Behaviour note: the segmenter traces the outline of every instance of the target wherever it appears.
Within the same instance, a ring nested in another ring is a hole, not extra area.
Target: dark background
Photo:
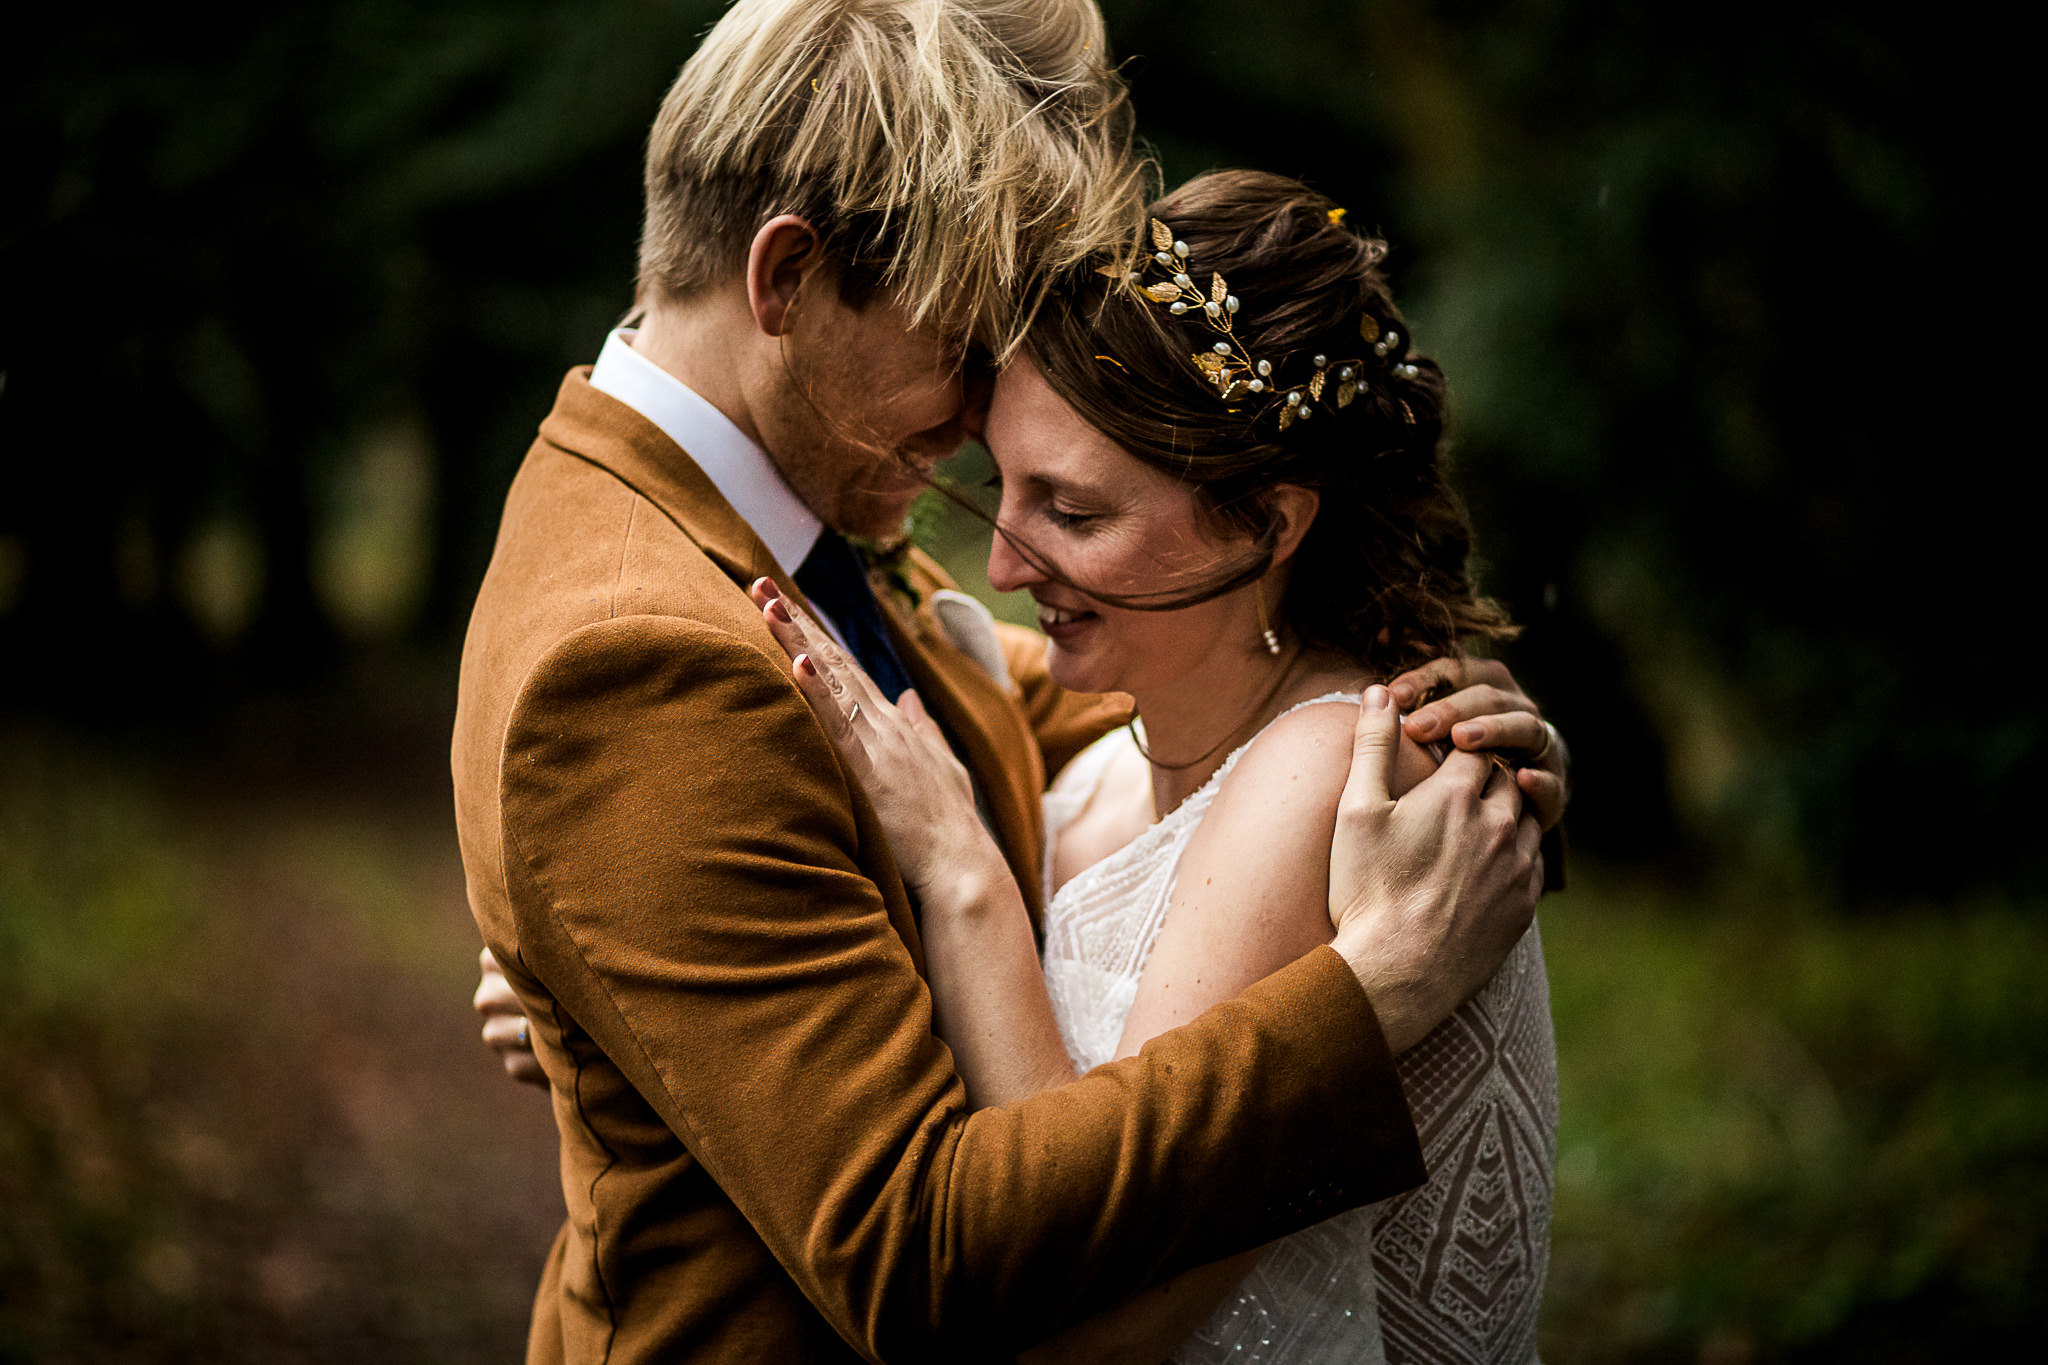
[[[1167,179],[1242,164],[1303,176],[1382,234],[1418,341],[1451,375],[1456,469],[1479,523],[1484,582],[1530,629],[1507,657],[1573,742],[1575,891],[1546,911],[1567,1100],[1549,1359],[1915,1359],[2040,1342],[2048,1104],[2039,990],[2048,850],[2032,801],[2048,738],[2025,646],[2040,443],[2016,419],[2043,366],[2028,45],[1963,12],[1852,4],[1105,2],[1116,45]],[[0,832],[0,1020],[21,1039],[1,1073],[0,1359],[505,1358],[556,1209],[540,1102],[492,1083],[460,1009],[469,972],[443,760],[459,639],[508,481],[567,366],[588,362],[629,299],[643,133],[668,80],[720,6],[696,2],[53,5],[15,18],[0,92]],[[978,551],[962,526],[937,523],[933,540],[971,581]],[[341,1196],[307,1172],[357,1171]],[[426,1182],[448,1207],[393,1193]]]

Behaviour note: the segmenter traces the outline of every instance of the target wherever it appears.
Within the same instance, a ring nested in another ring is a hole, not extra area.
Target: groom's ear
[[[823,254],[817,231],[801,216],[784,214],[770,220],[759,229],[750,246],[746,272],[748,303],[758,327],[766,336],[779,338],[789,331],[804,284],[814,274]]]

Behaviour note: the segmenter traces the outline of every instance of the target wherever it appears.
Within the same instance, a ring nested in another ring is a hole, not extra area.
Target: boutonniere
[[[909,556],[913,547],[912,537],[906,536],[889,543],[848,536],[849,542],[861,557],[871,580],[902,605],[913,618],[923,605],[923,596],[916,587],[909,573]]]

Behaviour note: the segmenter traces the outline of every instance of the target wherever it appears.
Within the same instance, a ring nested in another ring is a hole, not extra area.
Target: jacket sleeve
[[[860,868],[887,865],[874,818],[782,667],[734,635],[674,617],[636,617],[590,625],[558,644],[526,680],[507,729],[501,790],[508,875],[523,958],[738,1207],[803,1291],[848,1341],[872,1360],[948,1359],[1012,1350],[1179,1269],[1247,1248],[1421,1181],[1421,1155],[1394,1069],[1365,996],[1335,953],[1323,949],[1128,1059],[1019,1105],[969,1114],[947,1049],[932,1033],[928,992],[881,889]]]

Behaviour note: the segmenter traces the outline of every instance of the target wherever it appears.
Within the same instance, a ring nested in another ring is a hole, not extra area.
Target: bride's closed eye
[[[1098,519],[1100,513],[1074,510],[1062,507],[1048,497],[1037,509],[1055,528],[1066,531],[1080,530]],[[998,470],[990,475],[983,483],[983,487],[998,490],[1004,489],[1003,474]]]

